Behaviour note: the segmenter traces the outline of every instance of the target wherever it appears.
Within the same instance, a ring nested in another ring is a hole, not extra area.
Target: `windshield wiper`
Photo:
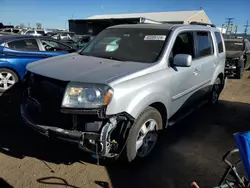
[[[98,57],[108,59],[120,61],[123,61],[121,59],[111,56],[96,56]]]

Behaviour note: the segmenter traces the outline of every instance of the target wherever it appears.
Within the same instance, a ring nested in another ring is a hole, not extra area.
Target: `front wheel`
[[[154,148],[158,138],[158,131],[162,129],[163,126],[162,119],[161,115],[159,111],[152,107],[147,107],[140,115],[131,129],[128,137],[128,141],[126,147],[126,155],[125,153],[128,162],[132,161],[136,158],[144,158],[148,156],[152,151]]]

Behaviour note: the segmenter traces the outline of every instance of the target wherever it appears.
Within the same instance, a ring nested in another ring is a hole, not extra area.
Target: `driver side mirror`
[[[184,67],[190,67],[192,63],[192,56],[187,54],[179,54],[175,55],[173,62],[173,63],[175,66]]]

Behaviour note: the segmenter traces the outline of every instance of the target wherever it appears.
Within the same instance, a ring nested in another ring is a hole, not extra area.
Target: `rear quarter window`
[[[36,40],[34,39],[25,39],[23,40],[18,40],[12,41],[7,43],[9,48],[14,50],[29,51],[39,51],[39,48]]]
[[[222,39],[220,32],[214,32],[215,34],[217,44],[218,50],[219,54],[220,53],[224,52],[223,48],[223,44]]]

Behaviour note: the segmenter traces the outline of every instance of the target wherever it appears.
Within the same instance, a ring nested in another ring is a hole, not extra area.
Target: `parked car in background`
[[[17,34],[23,35],[28,29],[21,29]]]
[[[10,35],[6,36],[0,36],[0,93],[6,92],[8,90],[15,84],[21,80],[22,80],[26,72],[26,64],[42,59],[46,58],[65,54],[76,51],[76,50],[69,45],[47,37],[32,36],[20,35]]]
[[[29,29],[25,31],[24,30],[23,35],[41,36],[44,36],[45,35],[45,31],[43,30],[33,29]]]
[[[241,38],[243,39],[225,39],[226,53],[226,65],[225,70],[227,75],[230,76],[234,76],[239,79],[242,77],[244,70],[246,70],[250,68],[250,44],[249,40],[245,39]]]
[[[92,153],[96,157],[116,158],[123,154],[128,161],[132,161],[136,158],[145,158],[151,153],[158,139],[159,131],[176,123],[202,104],[207,101],[212,104],[216,104],[225,82],[225,45],[220,31],[212,26],[201,26],[196,24],[189,25],[153,24],[135,24],[114,26],[104,30],[99,34],[84,48],[80,52],[39,61],[33,64],[28,65],[24,83],[24,93],[21,108],[22,116],[28,125],[47,137],[56,138],[75,143],[83,150]]]
[[[69,44],[75,48],[80,49],[86,46],[94,37],[95,36],[89,35],[77,35],[73,32],[62,31],[59,31],[55,32],[50,32],[45,35],[48,36],[54,39],[60,40]]]
[[[4,29],[0,29],[0,32],[15,33],[17,34],[20,30],[21,29],[13,28],[6,28]]]

